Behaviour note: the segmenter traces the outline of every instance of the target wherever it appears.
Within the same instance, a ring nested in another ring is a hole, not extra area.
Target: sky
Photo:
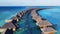
[[[0,0],[0,6],[60,6],[60,0]]]

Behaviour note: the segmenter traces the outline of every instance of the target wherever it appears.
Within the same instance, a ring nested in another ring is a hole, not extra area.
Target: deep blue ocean
[[[60,34],[60,7],[58,6],[59,7],[55,6],[7,6],[9,7],[5,6],[7,7],[3,6],[1,7],[0,8],[0,27],[1,27],[5,24],[5,20],[9,19],[13,16],[17,14],[15,13],[18,13],[22,11],[23,10],[25,10],[29,8],[49,8],[51,9],[42,10],[38,12],[40,16],[41,14],[42,18],[48,19],[46,20],[53,24],[57,24],[56,31],[57,29],[57,33],[55,34]]]

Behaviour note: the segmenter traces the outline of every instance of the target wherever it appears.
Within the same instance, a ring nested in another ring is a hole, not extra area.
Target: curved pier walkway
[[[7,21],[7,23],[5,25],[3,25],[3,28],[7,28],[7,29],[10,29],[11,28],[12,29],[13,28],[13,31],[15,31],[14,34],[21,34],[21,31],[23,34],[40,34],[40,33],[35,33],[38,31],[40,32],[39,30],[41,29],[41,30],[43,34],[54,34],[57,31],[51,27],[48,27],[53,25],[46,20],[42,20],[41,16],[38,15],[37,12],[38,10],[42,10],[42,9],[38,9],[38,8],[30,9],[26,11],[23,11],[10,19],[9,21]],[[31,24],[31,22],[33,23],[32,21],[35,20],[36,21],[36,25],[33,24]],[[39,26],[40,28],[39,30],[37,30],[36,25]],[[15,28],[18,29],[15,31]],[[28,33],[24,33],[24,31]],[[32,29],[33,27],[35,30]],[[25,30],[27,30],[27,31],[25,31]],[[32,32],[32,30],[34,31]],[[36,29],[37,31],[35,31]],[[31,20],[33,20],[31,21]],[[13,25],[11,26],[11,25]],[[14,26],[12,27],[12,26]],[[26,29],[26,28],[28,28]],[[22,21],[21,20],[22,20]],[[9,25],[8,24],[9,24]],[[7,25],[8,25],[8,26]],[[34,27],[35,27],[35,28]],[[23,31],[22,31],[23,30]],[[17,33],[16,33],[17,32]],[[34,33],[33,33],[34,32]]]
[[[42,20],[41,15],[40,17],[37,13],[37,11],[33,10],[31,13],[32,19],[36,21],[37,22],[36,25],[39,26],[42,31],[42,34],[53,34],[57,31],[51,27],[48,27],[53,25],[46,20]]]

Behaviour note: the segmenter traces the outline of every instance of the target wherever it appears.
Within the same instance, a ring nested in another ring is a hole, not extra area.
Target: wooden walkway
[[[36,11],[37,10],[33,10],[31,13],[32,19],[36,21],[36,25],[39,26],[42,31],[43,34],[53,34],[57,31],[51,27],[47,27],[47,26],[51,26],[53,25],[46,20],[42,20],[41,16],[38,15]]]
[[[43,34],[53,34],[57,31],[51,27],[46,27],[48,26],[52,26],[52,24],[45,20],[42,20],[41,16],[38,15],[36,11],[40,10],[38,9],[32,9],[34,10],[31,9],[32,10],[31,13],[32,19],[36,21],[36,25],[39,26],[42,31]],[[17,22],[21,20],[22,16],[23,16],[29,11],[23,11],[19,13],[15,16],[14,16],[9,20],[7,20],[5,26],[4,24],[2,28],[5,28],[3,29],[0,28],[2,32],[3,31],[6,31],[6,29],[11,29],[12,28],[14,32],[15,30],[17,25],[16,24]],[[3,33],[4,33],[5,32],[3,32]],[[30,9],[29,9],[29,10],[30,10]]]
[[[12,28],[12,31],[15,31],[18,26],[17,27],[16,23],[21,20],[22,16],[23,16],[28,12],[24,10],[24,11],[17,13],[16,16],[12,16],[9,20],[5,20],[6,23],[1,27],[0,26],[0,30],[1,34],[3,34],[7,33],[8,34],[6,31],[7,31],[7,29],[11,30]],[[9,34],[10,34],[12,33],[9,32]]]

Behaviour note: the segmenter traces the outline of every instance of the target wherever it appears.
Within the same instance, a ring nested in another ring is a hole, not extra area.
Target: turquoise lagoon
[[[56,34],[60,34],[60,8],[58,7],[45,7],[41,6],[41,7],[38,6],[34,7],[32,6],[31,8],[53,8],[51,9],[42,10],[38,12],[40,16],[41,14],[42,18],[48,19],[46,20],[48,21],[52,24],[56,24],[57,25],[56,30],[57,30]],[[5,24],[5,20],[9,19],[13,16],[17,14],[16,13],[22,12],[21,11],[26,9],[26,7],[24,6],[20,7],[0,7],[0,27],[1,27]],[[29,24],[32,32],[32,34],[39,34],[40,30],[36,28],[36,24],[32,21],[31,16],[29,16],[29,20],[30,20]],[[18,33],[25,34],[23,33],[27,34],[27,28],[25,28],[25,22],[24,18],[25,18],[24,16],[20,24],[20,21],[18,25],[18,26],[24,29],[20,30],[21,29],[17,29],[19,30],[14,33],[18,32],[16,33],[20,34]]]
[[[50,9],[42,10],[38,12],[40,16],[43,16],[41,17],[48,20],[46,21],[48,21],[52,24],[56,24],[57,26],[55,28],[56,32],[57,30],[56,34],[60,34],[60,9],[58,8],[54,8]]]

